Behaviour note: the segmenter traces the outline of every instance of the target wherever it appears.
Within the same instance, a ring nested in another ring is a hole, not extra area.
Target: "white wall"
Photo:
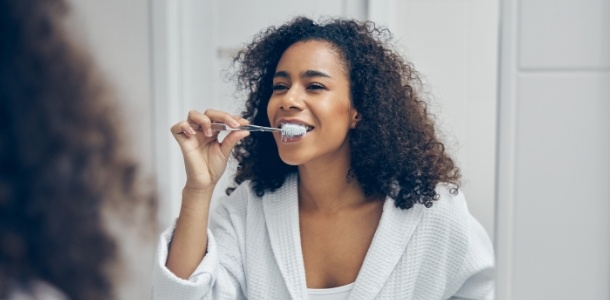
[[[610,179],[610,40],[610,2],[605,0],[505,0],[502,5],[501,60],[497,228],[498,285],[497,292],[499,300],[520,299],[610,299],[610,203],[608,195],[608,183]]]
[[[128,1],[116,0],[73,0],[68,1],[72,8],[68,24],[70,30],[75,34],[74,38],[85,46],[92,55],[123,107],[124,118],[126,122],[123,129],[131,138],[131,144],[144,173],[152,175],[154,170],[153,127],[153,110],[151,94],[151,75],[149,7],[149,0],[132,0]],[[110,229],[118,235],[123,269],[116,274],[120,284],[117,299],[149,299],[153,252],[156,237],[152,235],[150,229],[133,226],[146,219],[143,215],[133,212],[129,225],[118,219],[110,219]],[[155,226],[144,222],[144,226]]]
[[[461,188],[465,194],[470,210],[486,229],[493,239],[494,231],[496,130],[497,98],[497,75],[499,0],[369,0],[369,18],[388,27],[396,37],[402,50],[407,58],[414,63],[415,67],[423,76],[428,89],[432,111],[435,115],[446,145],[460,167],[463,175],[463,184]]]

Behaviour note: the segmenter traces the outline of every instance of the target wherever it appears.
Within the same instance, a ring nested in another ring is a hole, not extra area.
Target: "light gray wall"
[[[498,283],[498,299],[610,299],[610,204],[608,193],[610,178],[610,39],[610,2],[605,0],[504,0],[502,7],[500,106],[497,227]]]

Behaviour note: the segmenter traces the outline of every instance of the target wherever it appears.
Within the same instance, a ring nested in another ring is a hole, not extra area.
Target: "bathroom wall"
[[[610,203],[608,195],[608,183],[610,179],[610,36],[610,2],[603,0],[503,0],[502,7],[499,118],[499,139],[496,248],[498,260],[497,300],[523,299],[610,299]]]

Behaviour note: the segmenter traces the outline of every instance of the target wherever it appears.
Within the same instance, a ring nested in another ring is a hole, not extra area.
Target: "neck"
[[[363,204],[367,200],[359,183],[356,179],[347,179],[348,167],[338,168],[335,166],[327,166],[322,169],[318,168],[315,171],[305,166],[299,166],[299,201],[300,209],[308,211],[329,214],[337,213],[343,210],[357,207]]]

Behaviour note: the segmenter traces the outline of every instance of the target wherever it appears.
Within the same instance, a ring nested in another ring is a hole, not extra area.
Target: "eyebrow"
[[[302,78],[306,78],[321,77],[332,78],[331,76],[323,72],[314,70],[308,70],[300,74],[301,79]],[[279,71],[275,73],[274,78],[279,77],[285,78],[289,78],[290,76],[288,72],[284,71]]]

